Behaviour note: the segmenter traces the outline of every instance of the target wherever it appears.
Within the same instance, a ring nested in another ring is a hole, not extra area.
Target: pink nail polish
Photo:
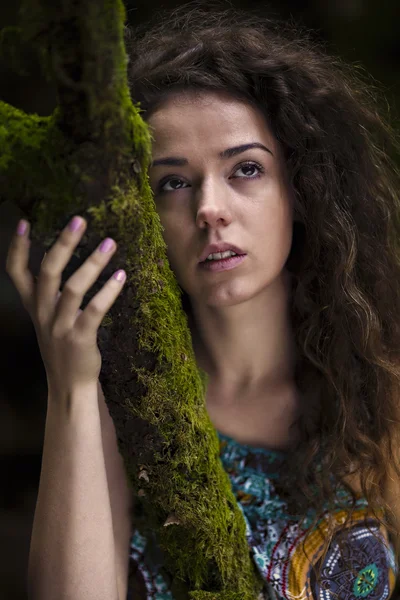
[[[82,219],[76,216],[70,221],[69,226],[69,230],[73,232],[76,232],[80,227],[83,221],[82,220]]]
[[[24,235],[27,229],[27,222],[23,220],[20,220],[17,227],[17,235],[21,235],[20,236]]]
[[[110,238],[106,238],[102,243],[100,246],[99,250],[102,252],[106,252],[110,251],[113,246],[113,240]]]
[[[126,274],[124,270],[119,270],[113,274],[113,278],[121,282],[125,280]]]

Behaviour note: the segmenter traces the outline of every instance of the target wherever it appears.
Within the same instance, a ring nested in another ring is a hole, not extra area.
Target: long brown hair
[[[384,497],[391,464],[400,483],[398,457],[400,386],[400,227],[399,174],[393,159],[399,154],[399,143],[379,105],[380,92],[362,70],[326,53],[310,32],[298,26],[209,1],[205,10],[192,2],[172,11],[158,11],[153,22],[133,31],[127,27],[128,69],[132,100],[140,105],[144,120],[165,100],[169,93],[182,90],[222,90],[259,108],[282,148],[295,197],[293,243],[287,266],[293,275],[292,320],[299,358],[295,380],[307,406],[319,406],[317,414],[304,413],[301,423],[304,438],[289,459],[280,490],[302,515],[308,506],[316,507],[315,525],[324,505],[334,509],[338,482],[351,473],[360,474],[362,491],[377,519],[388,528],[396,543],[397,532],[388,516],[392,510]],[[324,551],[325,556],[335,527],[332,520]],[[344,527],[352,516],[356,494],[348,487],[353,503]]]

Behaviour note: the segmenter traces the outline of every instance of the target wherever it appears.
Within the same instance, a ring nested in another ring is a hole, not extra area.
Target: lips
[[[226,252],[224,251],[230,250],[234,252],[239,255],[247,254],[237,246],[228,242],[220,242],[222,243],[208,245],[201,254],[199,262],[204,262],[210,254],[219,253]]]

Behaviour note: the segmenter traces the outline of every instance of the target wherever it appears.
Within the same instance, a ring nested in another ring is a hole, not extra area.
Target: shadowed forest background
[[[5,259],[10,239],[18,220],[22,215],[16,207],[4,204],[0,209],[0,333],[1,337],[0,418],[0,456],[2,489],[0,496],[0,600],[26,600],[25,581],[31,531],[40,473],[47,393],[46,378],[31,320],[20,303],[18,294],[5,270]],[[384,95],[398,132],[400,121],[400,26],[398,0],[272,0],[265,2],[254,0],[243,2],[232,0],[232,5],[242,8],[262,8],[266,15],[292,19],[314,30],[315,38],[323,41],[327,50],[363,67],[371,74]],[[0,99],[28,112],[49,115],[55,107],[55,90],[44,78],[32,54],[26,54],[25,75],[15,73],[6,52],[0,60]],[[139,0],[135,2],[125,0],[129,22],[135,25],[144,22],[156,9],[179,6],[181,2],[165,0],[161,2]],[[17,24],[20,1],[0,3],[0,28]],[[39,249],[32,245],[31,250],[34,262],[40,263],[42,257]]]

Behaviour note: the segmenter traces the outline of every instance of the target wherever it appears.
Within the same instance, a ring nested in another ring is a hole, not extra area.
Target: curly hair
[[[339,483],[345,486],[352,500],[343,531],[352,515],[357,494],[343,479],[356,473],[373,514],[388,530],[399,556],[398,532],[394,524],[395,519],[384,492],[392,475],[400,483],[399,451],[400,356],[400,174],[395,162],[400,146],[393,129],[379,104],[384,98],[372,78],[358,66],[346,64],[338,57],[330,56],[305,27],[208,1],[206,10],[193,1],[176,9],[157,12],[153,22],[134,29],[127,27],[128,75],[132,99],[140,108],[144,121],[173,91],[224,91],[259,108],[282,149],[295,196],[293,242],[287,265],[292,277],[291,316],[299,359],[294,377],[306,406],[319,406],[315,414],[304,413],[300,420],[302,439],[288,461],[280,488],[289,503],[301,516],[310,505],[316,510],[315,524],[324,507],[333,510]],[[337,524],[330,521],[324,549],[325,556]],[[189,309],[183,292],[183,308]]]

